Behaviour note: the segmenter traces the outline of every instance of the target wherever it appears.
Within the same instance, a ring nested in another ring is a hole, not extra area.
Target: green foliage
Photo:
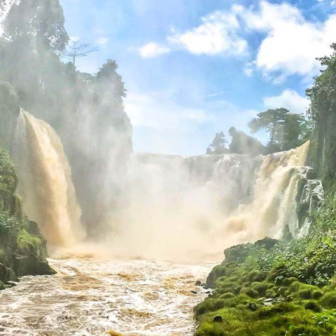
[[[3,150],[0,147],[0,201],[3,200],[8,200],[13,194],[16,188],[17,184],[17,177],[15,171],[14,165],[10,159],[8,154]],[[1,208],[0,206],[0,210],[1,212]]]
[[[336,101],[335,97],[336,83],[336,44],[332,44],[333,55],[321,58],[321,63],[325,68],[320,76],[315,78],[314,86],[306,91],[311,101],[310,112],[311,117],[316,126],[312,138],[309,156],[309,163],[315,170],[318,176],[322,178],[326,189],[333,187],[336,174],[336,135],[335,131],[336,123]]]
[[[226,147],[227,141],[223,132],[221,132],[216,134],[214,139],[210,145],[207,150],[207,155],[219,155],[228,153],[228,149]]]
[[[3,142],[8,140],[14,129],[8,127],[7,119],[18,113],[20,106],[35,116],[48,122],[60,136],[72,168],[73,178],[83,213],[83,222],[96,231],[102,231],[97,227],[106,222],[102,215],[116,203],[119,197],[118,183],[111,181],[109,194],[105,193],[101,187],[112,169],[116,180],[124,175],[126,163],[132,150],[132,129],[130,121],[125,112],[123,99],[127,94],[115,60],[108,60],[95,75],[79,72],[72,63],[63,63],[63,54],[69,39],[64,26],[63,10],[59,0],[25,0],[14,4],[2,25],[4,33],[0,38],[0,80],[13,86],[17,93],[16,98],[7,92],[5,98],[12,97],[10,105],[4,99],[0,88],[0,117],[7,127],[0,126],[0,142],[9,148],[8,144]]]
[[[292,113],[288,110],[284,108],[280,108],[276,109],[270,109],[264,112],[259,113],[257,117],[248,124],[253,134],[265,129],[270,135],[270,140],[267,146],[268,153],[272,153],[278,151],[285,151],[300,146],[310,138],[313,128],[313,122],[308,120],[301,115]]]
[[[266,153],[266,148],[256,139],[251,136],[249,136],[243,132],[237,130],[233,127],[231,127],[229,131],[230,135],[232,138],[229,148],[230,153],[241,154],[245,154],[255,156]]]
[[[7,212],[3,212],[1,213],[0,214],[0,238],[3,237],[15,237],[21,227],[21,224],[17,218],[12,216],[8,213]]]

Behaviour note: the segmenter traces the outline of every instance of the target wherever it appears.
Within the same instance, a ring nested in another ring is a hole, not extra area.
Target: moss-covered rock
[[[331,335],[336,334],[336,278],[333,271],[336,249],[336,239],[329,234],[318,231],[308,237],[297,240],[277,242],[266,245],[262,243],[237,246],[224,251],[229,260],[225,260],[210,273],[207,284],[214,289],[213,293],[199,305],[195,309],[195,316],[199,325],[196,335],[214,335],[237,336],[259,335],[274,336],[303,335]],[[324,274],[320,270],[327,270]]]
[[[8,155],[4,150],[0,149],[0,281],[3,285],[10,281],[17,281],[18,277],[29,275],[34,275],[53,274],[54,272],[50,267],[46,259],[47,254],[46,249],[46,242],[39,230],[37,224],[28,220],[22,210],[21,199],[15,193],[18,181],[15,171],[15,168]],[[0,86],[0,99],[1,97],[1,84]]]

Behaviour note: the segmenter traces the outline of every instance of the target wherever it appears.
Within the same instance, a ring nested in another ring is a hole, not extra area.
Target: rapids
[[[166,262],[142,261],[106,261],[91,259],[66,259],[64,260],[50,260],[51,265],[58,273],[54,276],[23,277],[18,286],[0,292],[0,335],[53,336],[75,335],[79,336],[100,335],[108,335],[108,331],[118,332],[125,336],[136,336],[140,335],[153,336],[192,336],[195,326],[193,320],[193,308],[207,295],[199,287],[195,287],[195,280],[204,279],[212,266],[203,262],[203,266],[177,264]],[[196,290],[199,294],[193,294],[191,290]]]

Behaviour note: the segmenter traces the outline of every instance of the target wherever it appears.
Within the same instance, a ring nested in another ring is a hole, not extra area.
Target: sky
[[[284,107],[295,113],[305,113],[310,104],[304,91],[313,84],[313,78],[320,73],[320,65],[316,58],[331,54],[330,44],[336,41],[336,0],[304,0],[288,1],[272,0],[171,0],[167,1],[149,0],[60,0],[64,10],[67,30],[71,38],[79,39],[99,47],[99,51],[79,60],[77,64],[81,71],[96,73],[107,59],[115,59],[119,66],[118,70],[125,83],[127,94],[124,104],[133,126],[134,151],[186,155],[204,154],[216,133],[223,131],[227,134],[231,126],[249,133],[248,122],[259,113],[270,108]],[[258,134],[259,139],[266,142],[266,134]]]

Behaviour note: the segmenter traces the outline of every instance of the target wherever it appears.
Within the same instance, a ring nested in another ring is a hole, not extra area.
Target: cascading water
[[[131,172],[128,204],[121,216],[121,224],[118,229],[116,248],[132,254],[153,258],[189,258],[198,259],[207,254],[214,254],[233,244],[256,240],[265,237],[282,238],[286,233],[296,237],[299,233],[300,227],[297,214],[297,200],[299,183],[305,179],[310,168],[304,166],[309,146],[309,142],[298,148],[285,152],[253,158],[248,156],[232,154],[215,156],[184,157],[147,154],[135,155]],[[131,246],[122,244],[131,240]]]
[[[204,290],[194,286],[195,280],[204,278],[212,266],[212,262],[222,259],[217,254],[227,247],[238,243],[256,240],[265,236],[282,237],[287,230],[294,236],[302,233],[306,226],[300,224],[297,214],[298,206],[308,213],[313,207],[311,194],[322,194],[319,182],[308,179],[309,167],[304,166],[309,144],[287,152],[253,158],[242,155],[230,155],[187,157],[137,154],[132,158],[123,182],[123,198],[118,209],[112,208],[110,225],[114,229],[112,235],[108,235],[105,242],[93,245],[92,252],[102,251],[103,260],[77,258],[64,260],[50,260],[51,265],[59,272],[55,277],[25,277],[20,286],[0,292],[0,335],[97,335],[118,334],[134,336],[147,335],[170,335],[190,336],[194,334],[193,309],[206,295]],[[71,180],[71,173],[59,139],[53,130],[45,123],[22,111],[18,121],[13,150],[19,170],[21,183],[20,192],[25,198],[25,210],[29,216],[39,222],[43,233],[54,246],[70,246],[80,235],[79,212]],[[145,259],[171,260],[175,262],[139,260],[133,261],[135,256]],[[188,264],[178,264],[176,260],[188,260]],[[84,245],[85,253],[90,249],[89,245]],[[197,260],[197,265],[190,263],[190,259]],[[204,260],[210,257],[210,263]]]
[[[50,247],[54,248],[70,246],[84,236],[80,221],[81,212],[76,200],[75,192],[71,178],[71,171],[60,140],[56,133],[48,124],[41,120],[35,118],[26,111],[21,110],[17,123],[12,149],[14,159],[18,167],[19,177],[19,185],[18,192],[23,198],[23,203],[24,209],[29,218],[37,222]]]

